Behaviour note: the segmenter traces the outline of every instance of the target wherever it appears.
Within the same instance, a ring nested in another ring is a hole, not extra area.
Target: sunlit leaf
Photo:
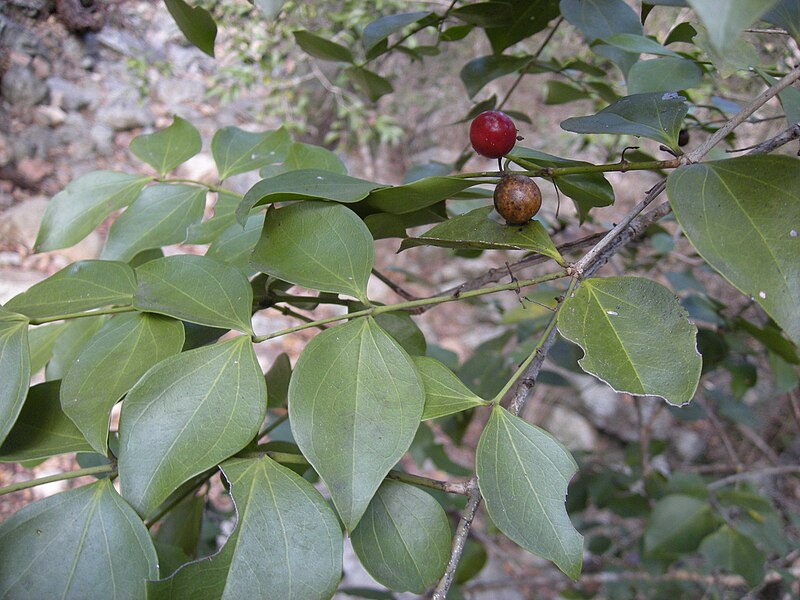
[[[221,180],[239,174],[258,169],[266,165],[281,162],[285,160],[291,141],[290,137],[286,129],[282,127],[274,131],[259,133],[246,131],[236,127],[230,126],[219,129],[212,138],[211,149]]]
[[[191,6],[182,0],[164,0],[167,8],[181,31],[188,41],[208,55],[214,58],[214,45],[217,32],[217,26],[211,14],[201,6]]]
[[[200,135],[196,128],[189,122],[175,115],[173,122],[169,127],[153,133],[139,135],[130,142],[130,150],[136,157],[150,165],[163,177],[175,168],[200,152],[202,143]]]

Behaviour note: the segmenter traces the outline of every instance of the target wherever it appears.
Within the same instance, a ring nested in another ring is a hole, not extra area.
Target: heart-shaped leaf
[[[481,435],[476,454],[476,472],[481,493],[486,502],[487,511],[492,521],[505,535],[528,551],[552,561],[566,574],[574,580],[580,575],[582,560],[583,538],[571,524],[564,502],[569,481],[577,469],[577,465],[568,451],[548,433],[509,413],[499,405],[495,405],[489,420]]]
[[[245,131],[236,127],[230,126],[219,129],[212,138],[211,149],[221,180],[285,160],[291,141],[290,137],[286,129],[282,127],[274,131],[259,133]]]
[[[451,371],[444,364],[433,358],[422,356],[414,356],[413,360],[425,390],[425,405],[422,420],[432,419],[456,413],[478,406],[485,406],[486,402],[474,393]]]
[[[787,156],[752,156],[692,165],[675,170],[668,178],[667,192],[672,209],[686,236],[704,259],[738,289],[758,302],[796,344],[800,345],[800,263],[800,206],[796,190],[800,189],[800,160]]]
[[[143,598],[145,594],[145,580],[158,577],[158,558],[147,529],[129,505],[118,495],[109,479],[103,479],[89,485],[57,494],[27,505],[0,524],[0,596],[7,598],[110,598],[132,600]]]
[[[231,328],[247,333],[252,333],[251,317],[252,301],[252,289],[246,277],[236,268],[207,257],[192,255],[178,255],[153,260],[135,269],[138,285],[134,304],[138,310],[162,314],[190,322],[214,327]]]
[[[0,307],[0,382],[0,444],[2,444],[15,422],[23,406],[30,380],[30,353],[28,339],[28,321],[21,315],[14,314]]]
[[[691,401],[698,384],[702,363],[702,359],[696,348],[696,327],[688,321],[686,312],[668,289],[651,280],[637,277],[613,277],[604,279],[594,278],[584,281],[579,289],[566,299],[558,316],[558,329],[563,336],[581,346],[586,354],[579,364],[586,371],[605,381],[617,391],[640,395],[657,395],[677,406]]]
[[[266,414],[267,400],[264,378],[248,337],[238,336],[233,339],[182,353],[163,360],[145,374],[126,396],[120,416],[120,442],[119,469],[122,494],[142,516],[147,516],[183,482],[216,465],[247,445],[256,434]]]
[[[192,7],[183,0],[164,0],[166,6],[181,31],[188,41],[208,55],[214,58],[214,45],[217,32],[217,26],[211,14],[204,8],[200,6]]]
[[[304,455],[326,483],[338,512],[349,532],[357,525],[382,480],[409,447],[418,427],[424,404],[424,390],[409,355],[370,318],[363,318],[323,331],[307,344],[294,369],[289,388],[289,414],[294,438]]]
[[[130,142],[130,150],[136,157],[150,165],[163,177],[175,168],[200,152],[202,144],[200,134],[192,124],[176,115],[173,122],[169,127],[151,134],[139,135]]]
[[[180,352],[184,342],[184,332],[182,322],[155,314],[137,313],[116,316],[106,323],[80,352],[63,379],[60,396],[63,410],[85,436],[93,448],[100,454],[107,454],[107,442],[110,413],[115,403],[153,366],[164,359]]]

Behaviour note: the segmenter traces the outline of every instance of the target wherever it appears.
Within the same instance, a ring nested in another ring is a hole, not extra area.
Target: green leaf
[[[485,406],[486,402],[467,388],[455,374],[443,364],[436,359],[422,356],[414,356],[413,360],[424,387],[425,393],[425,403],[422,420],[426,420],[445,416],[459,412],[478,406]]]
[[[592,208],[612,205],[615,199],[613,187],[606,179],[603,173],[585,173],[554,177],[555,182],[560,191],[574,201],[581,223],[585,220]],[[585,166],[591,163],[566,159],[516,145],[509,157],[513,161],[527,169],[546,168],[555,168],[575,166]]]
[[[243,227],[237,223],[234,223],[220,234],[218,238],[208,248],[206,256],[236,267],[248,273],[252,272],[249,266],[250,256],[259,240],[265,219],[264,213],[251,215]]]
[[[217,27],[211,14],[205,9],[200,6],[192,7],[182,0],[164,0],[166,6],[181,31],[188,41],[208,55],[214,58],[214,45],[217,32]]]
[[[392,337],[412,356],[425,355],[427,348],[426,341],[424,335],[412,318],[407,312],[397,311],[395,312],[381,313],[375,316],[374,318],[378,325]],[[358,308],[366,308],[363,305]]]
[[[251,317],[252,299],[252,289],[246,277],[236,268],[207,257],[192,255],[179,255],[166,257],[148,262],[136,269],[138,284],[134,305],[139,310],[158,313],[194,323],[208,326],[234,329],[247,333],[252,333]]]
[[[178,184],[157,184],[146,188],[127,210],[116,219],[109,230],[101,258],[109,260],[129,261],[140,252],[186,241],[190,227],[200,222],[203,216],[207,190],[201,187]]]
[[[686,0],[708,30],[712,44],[718,52],[723,53],[730,44],[735,41],[741,32],[755,22],[758,18],[775,5],[777,0],[740,0],[734,3],[726,2],[721,3],[716,0]]]
[[[365,52],[368,53],[381,42],[385,40],[391,35],[401,30],[407,26],[420,21],[432,15],[433,13],[425,11],[423,12],[417,12],[389,15],[378,18],[367,25],[362,32],[362,44]]]
[[[738,71],[748,70],[761,64],[760,52],[749,40],[739,37],[729,41],[723,53],[719,52],[712,43],[709,32],[700,24],[696,22],[695,27],[697,32],[692,41],[693,44],[707,55],[713,66],[719,73],[721,79],[727,79]]]
[[[277,356],[269,370],[265,375],[268,391],[268,404],[271,409],[278,408],[283,408],[287,405],[288,399],[288,388],[292,373],[292,369],[289,357],[285,352]]]
[[[268,458],[258,459],[231,459],[222,465],[224,475],[230,484],[238,521],[235,529],[221,551],[206,560],[190,563],[168,579],[147,584],[148,600],[165,600],[184,598],[207,600],[251,598],[270,598],[292,600],[326,600],[332,596],[342,576],[342,533],[333,511],[312,485],[291,471]]]
[[[694,26],[688,22],[682,22],[673,27],[665,40],[663,45],[667,45],[678,42],[687,43],[692,43],[693,39],[697,32]]]
[[[294,200],[327,200],[342,203],[351,203],[361,201],[374,189],[384,187],[380,184],[349,176],[316,169],[304,169],[281,174],[258,182],[246,193],[237,211],[238,222],[243,223],[253,207],[275,202]]]
[[[509,47],[545,29],[551,20],[558,17],[560,13],[557,0],[504,0],[502,4],[510,5],[512,19],[501,26],[485,28],[485,32],[490,41],[494,53],[499,54]],[[499,3],[493,3],[496,7]]]
[[[643,53],[661,56],[666,56],[680,58],[679,54],[663,46],[656,41],[648,37],[633,33],[616,33],[604,39],[608,44],[621,49],[627,52],[638,54]]]
[[[137,158],[150,165],[163,177],[180,165],[200,152],[202,144],[200,134],[192,124],[176,115],[171,126],[154,133],[139,135],[130,142],[130,150]]]
[[[795,40],[800,40],[800,11],[797,10],[796,4],[796,0],[778,0],[774,7],[762,15],[762,19],[773,24],[786,29]]]
[[[0,383],[0,444],[2,444],[15,422],[23,406],[30,380],[31,371],[30,366],[30,354],[28,338],[28,321],[21,315],[14,314],[0,306]]]
[[[800,229],[800,202],[796,191],[800,188],[800,160],[787,156],[752,156],[692,165],[673,171],[667,181],[667,191],[672,209],[686,236],[704,259],[738,289],[758,302],[796,344],[800,345],[800,312],[796,308],[800,303]]]
[[[674,405],[683,405],[691,400],[698,384],[702,363],[702,359],[696,348],[696,327],[688,321],[686,313],[672,293],[666,288],[651,280],[637,277],[613,277],[604,279],[592,278],[584,281],[579,289],[566,299],[558,316],[558,329],[563,336],[581,346],[585,354],[580,363],[581,368],[606,382],[617,391],[640,395],[654,395],[662,397]]]
[[[446,514],[439,503],[427,493],[411,485],[389,480],[384,480],[351,536],[353,548],[361,563],[374,579],[392,590],[400,592],[405,591],[421,594],[441,577],[447,565],[450,553],[451,535],[450,525]]]
[[[79,352],[88,342],[94,334],[102,325],[107,320],[105,316],[97,316],[77,319],[66,322],[64,329],[54,343],[52,355],[46,367],[45,374],[47,380],[62,379],[73,363]]]
[[[546,90],[545,104],[550,105],[557,105],[590,98],[590,95],[585,91],[572,85],[556,80],[550,80],[546,82]]]
[[[471,211],[463,215],[450,219],[417,237],[404,239],[399,251],[418,246],[425,245],[452,248],[503,249],[516,249],[532,251],[552,258],[561,264],[563,260],[540,221],[533,221],[521,226],[510,226],[488,219],[493,207],[485,206]]]
[[[96,308],[113,305],[131,305],[136,288],[136,283],[133,269],[123,262],[96,260],[82,260],[70,265],[11,299],[6,305],[6,309],[24,314],[32,319],[51,318],[66,314],[77,313]]]
[[[145,580],[158,577],[158,562],[155,549],[145,526],[130,507],[118,495],[109,479],[103,479],[89,485],[57,494],[27,505],[0,524],[0,596],[7,598],[109,598],[135,600],[143,598]]]
[[[777,95],[784,110],[786,117],[787,125],[790,127],[796,123],[800,122],[800,90],[794,86],[789,86]],[[776,84],[778,80],[772,77],[761,69],[756,68],[756,72],[770,85]]]
[[[694,552],[704,538],[718,527],[719,519],[713,512],[708,502],[691,496],[675,494],[662,498],[653,508],[644,536],[644,549],[647,556],[668,560],[674,559],[685,553]]]
[[[375,213],[365,216],[364,221],[375,240],[396,237],[407,237],[406,228],[441,222],[447,219],[446,208],[443,201],[436,205],[400,215],[388,213]]]
[[[112,213],[130,204],[139,194],[144,186],[151,178],[146,176],[132,175],[110,171],[95,171],[77,178],[68,184],[64,190],[55,195],[49,203],[43,217],[34,247],[34,252],[44,252],[72,246],[82,240],[106,218]]]
[[[498,78],[518,71],[533,61],[533,57],[527,56],[490,55],[476,58],[465,64],[460,73],[460,77],[470,97],[474,97],[486,84]]]
[[[60,334],[65,330],[67,322],[58,322],[29,328],[28,334],[30,351],[31,374],[37,373],[45,366],[52,356],[54,346]]]
[[[118,400],[153,366],[164,359],[180,352],[184,342],[183,326],[181,322],[154,314],[137,313],[116,316],[106,323],[80,352],[73,364],[65,374],[61,388],[61,406],[66,414],[76,425],[94,450],[101,454],[107,454],[107,440],[111,410]]]
[[[567,484],[578,468],[570,453],[550,434],[509,413],[499,405],[495,405],[489,420],[481,435],[476,454],[476,472],[481,493],[486,502],[487,511],[492,521],[505,535],[528,551],[552,561],[574,581],[581,572],[583,539],[570,522],[565,506]]]
[[[721,569],[741,575],[751,587],[755,587],[762,582],[765,574],[765,565],[766,555],[758,549],[751,539],[724,524],[714,533],[706,537],[700,545],[700,551],[710,566],[716,569]]]
[[[251,264],[262,272],[283,280],[317,290],[351,295],[366,302],[367,284],[374,261],[374,252],[372,236],[363,221],[353,212],[340,204],[311,201],[306,201],[270,211],[265,221],[261,237],[251,257]]]
[[[350,50],[346,47],[304,30],[293,31],[293,33],[296,43],[301,47],[303,51],[312,56],[321,60],[352,63],[354,59]]]
[[[635,94],[620,99],[593,116],[573,117],[561,122],[561,127],[567,131],[578,133],[600,133],[641,136],[663,143],[674,149],[678,149],[678,135],[688,108],[685,98],[675,93],[663,93]]]
[[[59,400],[59,381],[52,381],[32,386],[29,391],[23,407],[13,427],[0,448],[0,462],[17,462],[48,457],[66,453],[91,450],[91,447],[80,432],[62,410]]]
[[[470,187],[477,185],[474,181],[455,177],[433,176],[418,180],[402,185],[382,188],[371,191],[364,202],[368,207],[378,211],[394,214],[404,214],[414,212],[438,203]]]
[[[261,169],[260,173],[261,177],[271,177],[278,174],[291,171],[305,169],[316,169],[344,175],[348,172],[343,162],[335,153],[320,146],[294,142],[289,148],[283,165],[266,167]]]
[[[196,556],[199,542],[204,510],[206,499],[204,495],[190,495],[169,511],[159,523],[158,529],[153,537],[155,542],[161,544],[179,548],[189,558]],[[166,575],[171,573],[175,570],[165,570],[162,565],[161,574]]]
[[[628,74],[628,91],[632,94],[692,89],[700,85],[703,78],[703,72],[694,61],[681,58],[666,57],[652,60],[640,61],[633,65]]]
[[[292,431],[300,449],[327,485],[334,503],[349,532],[356,526],[381,482],[409,447],[418,427],[424,404],[424,391],[411,359],[403,349],[370,318],[361,318],[322,332],[307,344],[295,367],[289,387],[289,412]]]
[[[348,67],[344,72],[356,88],[364,94],[371,102],[375,102],[383,96],[387,94],[392,93],[394,89],[390,81],[374,72],[361,67]]]
[[[229,340],[167,358],[148,371],[128,393],[120,414],[120,444],[119,469],[122,494],[142,516],[147,516],[182,483],[219,463],[247,445],[256,434],[266,414],[266,388],[263,376],[248,336],[238,336]]]
[[[230,126],[219,129],[214,135],[211,144],[211,151],[217,166],[220,180],[224,180],[234,175],[252,171],[271,164],[281,162],[285,159],[291,143],[290,137],[286,129],[282,127],[274,131],[259,133],[245,131],[236,127]]]
[[[213,243],[226,230],[237,222],[235,212],[241,200],[241,196],[225,192],[219,192],[213,208],[214,214],[211,218],[201,223],[194,223],[188,227],[186,242],[190,244],[204,244]]]

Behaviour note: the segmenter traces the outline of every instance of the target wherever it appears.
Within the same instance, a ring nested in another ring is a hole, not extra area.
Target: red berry
[[[509,153],[516,143],[517,131],[515,124],[509,116],[499,111],[486,111],[479,114],[472,122],[470,128],[470,141],[476,153],[489,158],[499,158]]]

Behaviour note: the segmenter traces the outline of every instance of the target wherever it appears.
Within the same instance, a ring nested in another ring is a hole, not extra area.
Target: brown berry
[[[494,205],[496,210],[506,221],[510,225],[522,225],[528,222],[540,210],[542,198],[540,189],[532,179],[523,175],[504,175],[494,190]]]

